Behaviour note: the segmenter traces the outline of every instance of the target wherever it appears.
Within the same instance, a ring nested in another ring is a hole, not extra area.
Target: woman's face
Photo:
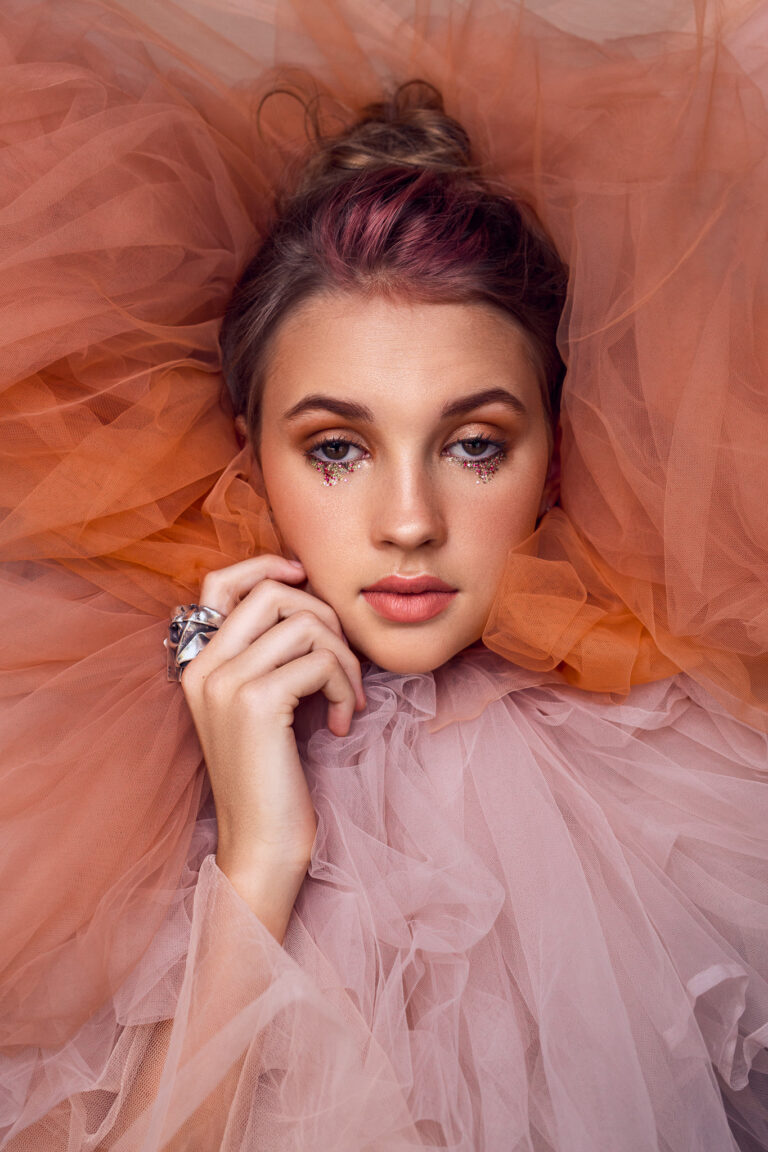
[[[530,536],[547,498],[551,440],[537,376],[524,338],[512,320],[485,304],[432,304],[348,295],[325,295],[306,302],[281,324],[274,338],[264,384],[256,483],[267,499],[286,557],[300,559],[308,575],[307,589],[334,608],[353,650],[385,669],[400,672],[429,672],[481,637],[510,546]],[[364,589],[389,576],[434,576],[454,591],[416,597],[413,593],[366,596]],[[410,610],[417,618],[398,619]]]

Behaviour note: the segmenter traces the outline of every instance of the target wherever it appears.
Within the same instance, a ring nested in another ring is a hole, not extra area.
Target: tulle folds
[[[0,922],[0,1141],[15,1152],[188,1149],[519,1149],[528,1152],[726,1152],[766,1148],[766,689],[765,296],[765,5],[633,5],[386,0],[370,3],[131,0],[5,0],[0,13],[0,213],[1,473],[3,797]],[[330,122],[346,122],[385,88],[417,75],[435,84],[482,154],[487,178],[531,203],[570,269],[568,296],[557,342],[564,361],[561,498],[531,539],[511,549],[483,642],[434,674],[402,676],[367,667],[368,708],[345,738],[332,737],[309,702],[296,723],[320,824],[313,861],[281,949],[215,865],[216,827],[201,751],[182,693],[165,679],[163,640],[170,606],[195,601],[205,572],[279,546],[222,394],[218,332],[233,285],[264,231],[281,174],[307,150],[302,106],[286,95],[257,106],[276,78],[311,74]]]
[[[14,1150],[44,1147],[97,1147],[107,1133],[119,1149],[160,1148],[175,1132],[179,1147],[393,1149],[419,1148],[600,1150],[665,1148],[724,1152],[746,1128],[764,1148],[768,1115],[758,1095],[768,1069],[768,884],[766,738],[737,722],[684,675],[634,689],[626,703],[564,686],[478,650],[434,674],[403,676],[366,667],[367,710],[341,739],[317,723],[323,704],[302,706],[297,722],[300,746],[320,824],[310,869],[281,948],[215,864],[215,821],[209,799],[195,826],[182,882],[151,945],[113,999],[60,1050],[21,1047],[3,1061],[9,1076],[3,1123],[30,1124],[43,1104],[67,1101],[9,1141]],[[152,1068],[157,1078],[154,1112],[131,1093],[136,1076],[145,1093]]]

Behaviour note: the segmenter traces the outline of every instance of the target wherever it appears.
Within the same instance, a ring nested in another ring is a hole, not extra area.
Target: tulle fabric
[[[18,1152],[41,1148],[409,1149],[720,1152],[737,1147],[725,1114],[768,1148],[768,1112],[754,1089],[768,1074],[768,902],[768,806],[766,737],[731,718],[685,675],[635,688],[625,703],[560,685],[475,648],[434,674],[401,676],[366,666],[367,711],[341,740],[321,725],[323,705],[312,699],[296,718],[299,743],[319,820],[312,862],[281,949],[215,864],[215,821],[208,804],[202,807],[178,891],[149,949],[117,995],[59,1051],[21,1049],[3,1061],[13,1072],[4,1122],[16,1107],[26,1128],[6,1146]],[[157,1064],[157,1100],[131,1097],[134,1075]],[[483,703],[477,716],[458,721],[448,717]],[[30,1125],[58,1094],[65,1102]]]
[[[15,1149],[192,1147],[336,1148],[731,1149],[726,1117],[768,1149],[759,1084],[766,1040],[765,732],[768,728],[765,457],[765,102],[765,6],[458,3],[171,0],[5,0],[0,16],[2,450],[3,746],[0,948],[0,1129]],[[530,540],[512,546],[484,642],[434,677],[397,678],[370,667],[374,703],[342,742],[306,707],[303,748],[321,823],[310,873],[281,949],[215,867],[215,824],[199,748],[181,692],[165,681],[163,641],[169,607],[195,598],[204,572],[278,545],[221,397],[217,328],[234,281],[265,225],[276,180],[304,149],[302,111],[287,96],[267,102],[259,133],[254,112],[276,65],[309,70],[336,100],[328,121],[379,95],[382,84],[419,75],[436,82],[487,158],[488,176],[533,202],[573,272],[559,341],[565,358],[561,501]],[[161,1079],[155,1108],[131,1091],[137,1070],[156,1065]]]

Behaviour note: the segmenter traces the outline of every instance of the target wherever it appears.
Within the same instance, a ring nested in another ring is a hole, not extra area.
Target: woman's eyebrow
[[[314,393],[303,398],[280,417],[284,421],[289,421],[308,411],[323,410],[329,411],[344,418],[365,422],[373,422],[375,418],[371,409],[366,406],[355,402],[342,400],[329,395]],[[503,388],[495,387],[470,394],[445,404],[441,412],[441,419],[463,415],[481,406],[492,403],[501,403],[508,407],[518,415],[523,416],[527,415],[528,411],[522,400],[513,393]]]

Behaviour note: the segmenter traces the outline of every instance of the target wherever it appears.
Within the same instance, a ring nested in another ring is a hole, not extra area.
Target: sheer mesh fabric
[[[521,1148],[535,1152],[768,1149],[766,1105],[768,870],[766,610],[765,181],[767,128],[764,5],[442,2],[325,2],[6,0],[0,13],[2,450],[3,740],[0,990],[0,1133],[12,1150]],[[326,116],[351,115],[389,83],[419,75],[437,84],[485,158],[489,177],[532,202],[572,271],[559,342],[568,370],[562,401],[562,497],[529,541],[514,543],[483,641],[434,674],[408,677],[365,668],[370,705],[343,740],[332,736],[309,701],[296,724],[320,824],[311,868],[281,948],[215,865],[216,826],[198,742],[179,686],[165,682],[163,639],[170,607],[195,599],[204,572],[278,546],[222,399],[216,335],[229,292],[265,226],[276,181],[305,148],[301,109],[286,97],[266,103],[259,134],[254,112],[277,67],[309,71],[329,94]]]

